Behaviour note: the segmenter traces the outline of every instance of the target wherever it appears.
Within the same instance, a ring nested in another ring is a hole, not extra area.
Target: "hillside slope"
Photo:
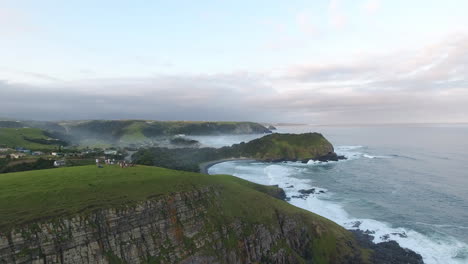
[[[111,166],[100,169],[93,166],[85,166],[50,170],[34,171],[0,175],[0,262],[15,263],[45,262],[51,263],[256,263],[364,263],[368,251],[360,248],[350,233],[327,219],[297,208],[266,194],[271,188],[247,182],[231,176],[221,175],[213,176],[142,166],[123,169]]]
[[[62,145],[66,145],[66,142],[54,138],[49,134],[45,131],[35,128],[0,128],[0,146],[10,147],[12,148],[21,147],[33,150],[48,150],[55,149]]]

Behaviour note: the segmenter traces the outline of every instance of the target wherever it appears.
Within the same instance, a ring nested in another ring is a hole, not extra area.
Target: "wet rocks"
[[[304,189],[298,190],[299,193],[300,194],[291,196],[293,198],[304,199],[304,200],[308,198],[310,195],[314,194],[316,195],[325,193],[325,191],[323,190],[317,190],[316,188],[312,188],[310,189]]]
[[[403,248],[395,241],[388,241],[375,244],[372,241],[374,237],[360,230],[353,230],[351,231],[360,245],[360,246],[371,249],[375,252],[371,255],[371,262],[377,264],[399,264],[403,263],[408,264],[424,264],[422,256],[409,249]]]
[[[304,194],[308,194],[306,195],[310,194],[314,194],[315,192],[315,188],[311,188],[313,189],[302,189],[298,191],[299,193]]]
[[[339,155],[334,152],[329,152],[328,154],[321,156],[317,158],[311,160],[323,162],[335,161],[344,160],[347,158],[345,156]]]

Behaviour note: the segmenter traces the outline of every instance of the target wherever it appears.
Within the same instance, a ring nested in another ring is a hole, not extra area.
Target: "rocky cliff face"
[[[221,214],[218,201],[221,197],[221,192],[212,186],[183,192],[155,197],[135,205],[117,209],[100,209],[86,215],[79,215],[35,222],[0,234],[0,263],[261,263],[363,263],[359,251],[352,240],[346,241],[327,240],[327,229],[319,224],[314,225],[300,214],[292,214],[277,210],[276,215],[269,223],[259,222],[247,222],[238,218]]]

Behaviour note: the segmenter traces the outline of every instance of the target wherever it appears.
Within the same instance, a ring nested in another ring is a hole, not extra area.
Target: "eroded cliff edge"
[[[98,210],[90,214],[29,224],[0,235],[0,262],[11,263],[256,263],[301,263],[313,261],[313,263],[363,263],[361,251],[347,234],[330,230],[331,223],[322,223],[298,210],[287,212],[279,208],[271,208],[274,213],[268,221],[256,221],[256,217],[248,216],[243,219],[226,213],[221,204],[223,190],[213,187],[204,188],[157,197],[127,208]]]

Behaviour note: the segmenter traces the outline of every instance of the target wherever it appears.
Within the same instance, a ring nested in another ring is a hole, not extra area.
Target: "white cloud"
[[[379,0],[368,0],[364,3],[363,7],[364,11],[368,14],[371,15],[375,15],[379,10],[381,5],[381,1]]]
[[[0,33],[3,35],[10,35],[25,32],[31,31],[36,29],[36,26],[32,24],[28,17],[24,13],[17,9],[8,8],[0,7]]]
[[[302,11],[297,14],[296,17],[296,22],[301,32],[307,35],[315,35],[317,32],[317,27],[313,25],[312,20],[312,12],[309,10],[305,10],[307,11]]]
[[[337,29],[341,29],[345,27],[347,23],[347,18],[344,14],[342,8],[342,4],[340,0],[330,0],[329,5],[329,11],[328,9],[329,15],[329,19],[331,26]]]

